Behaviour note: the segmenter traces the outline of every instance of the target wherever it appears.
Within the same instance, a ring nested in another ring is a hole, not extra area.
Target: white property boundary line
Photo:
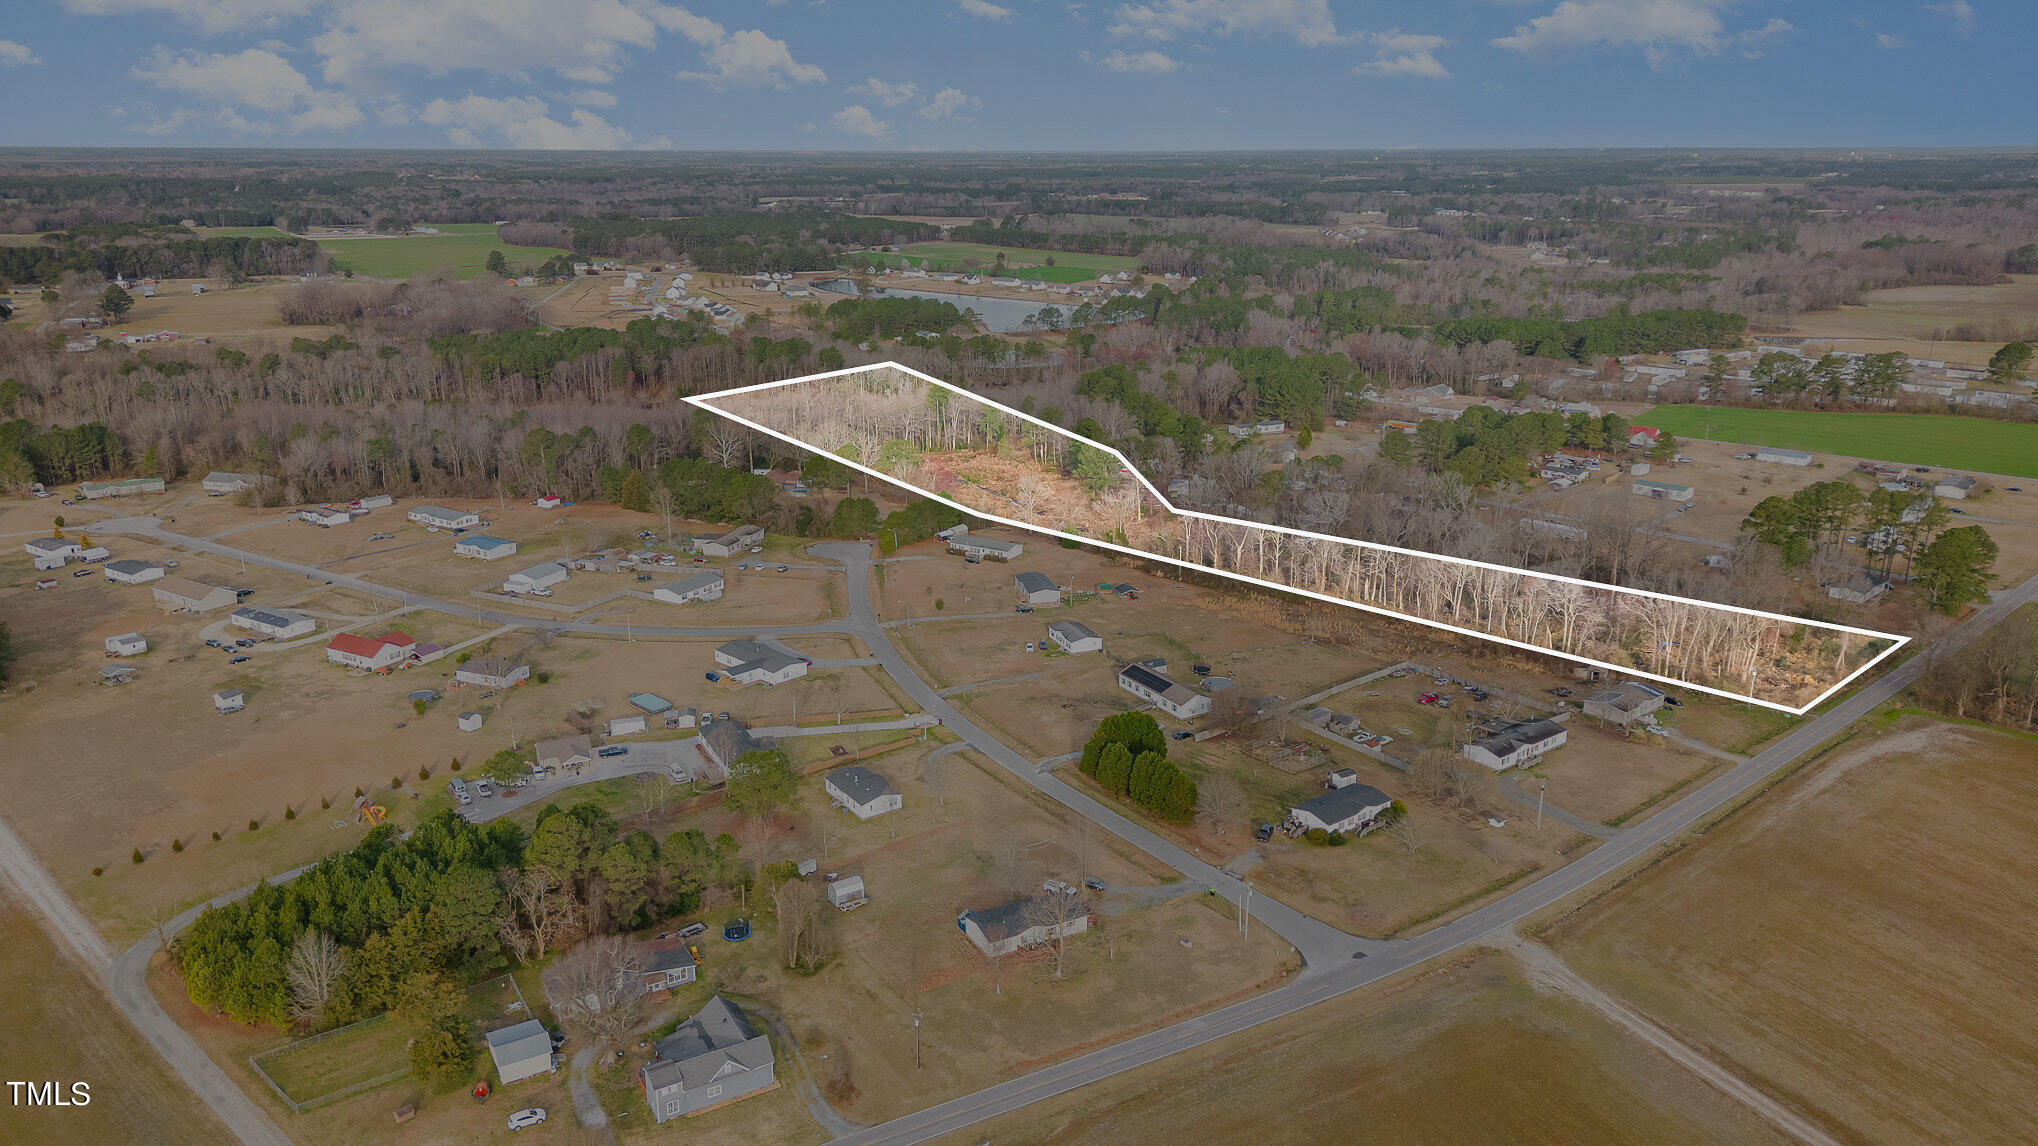
[[[954,505],[972,516],[1027,531],[1219,576],[1521,649],[1797,715],[1810,711],[1910,642],[1909,637],[1496,564],[1177,508],[1118,450],[916,370],[890,361],[686,397],[682,401],[810,452],[817,453],[900,488]],[[1574,585],[1592,589],[1682,603],[1892,642],[1886,649],[1804,705],[1796,707],[1607,662],[1209,566],[999,516],[966,505],[713,405],[715,399],[859,374],[881,369],[895,370],[1115,457],[1167,511],[1177,516],[1251,528]]]

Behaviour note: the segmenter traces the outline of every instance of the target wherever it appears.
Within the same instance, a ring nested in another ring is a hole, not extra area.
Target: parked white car
[[[508,1117],[508,1129],[513,1130],[518,1130],[539,1125],[546,1121],[547,1113],[543,1108],[527,1108],[513,1113]]]

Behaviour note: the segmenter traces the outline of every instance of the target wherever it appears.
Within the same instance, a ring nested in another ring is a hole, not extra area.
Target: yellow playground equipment
[[[354,819],[357,824],[365,818],[372,826],[381,824],[386,821],[387,811],[385,806],[373,804],[369,797],[364,796],[357,799],[354,808]]]

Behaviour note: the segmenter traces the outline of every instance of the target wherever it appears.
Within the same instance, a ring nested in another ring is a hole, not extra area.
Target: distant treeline
[[[678,219],[643,219],[614,215],[565,221],[573,231],[572,250],[580,255],[614,255],[623,253],[626,240],[647,236],[662,239],[692,260],[700,270],[717,273],[783,272],[830,269],[842,249],[910,243],[939,237],[939,229],[929,225],[819,211],[811,212],[729,212]]]
[[[608,348],[621,351],[611,361],[611,370],[647,374],[649,366],[681,349],[724,339],[698,322],[646,318],[630,321],[622,331],[588,327],[572,327],[561,330],[523,329],[483,335],[459,334],[432,339],[428,345],[436,355],[459,362],[470,378],[483,379],[499,374],[520,375],[541,383],[550,378],[556,366]]]
[[[859,342],[879,333],[895,337],[922,330],[943,333],[957,326],[972,327],[968,317],[954,305],[940,300],[911,297],[892,298],[850,298],[832,303],[824,313],[833,325],[836,338]]]
[[[1709,310],[1654,310],[1632,315],[1617,307],[1614,312],[1596,319],[1569,320],[1491,317],[1441,320],[1434,325],[1431,333],[1440,341],[1456,345],[1509,341],[1521,355],[1589,362],[1593,357],[1662,352],[1694,347],[1731,348],[1739,345],[1746,331],[1746,316]]]
[[[316,242],[285,236],[237,236],[174,238],[181,232],[122,227],[58,232],[33,245],[0,247],[0,281],[54,285],[67,272],[96,272],[109,278],[124,274],[127,278],[220,277],[296,274],[322,266],[324,257]]]

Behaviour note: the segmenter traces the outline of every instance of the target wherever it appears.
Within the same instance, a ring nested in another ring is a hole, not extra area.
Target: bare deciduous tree
[[[1046,891],[1030,899],[1021,912],[1020,920],[1028,929],[1039,928],[1043,930],[1053,956],[1050,974],[1056,980],[1065,978],[1069,968],[1068,936],[1078,922],[1086,918],[1089,908],[1080,896],[1071,892]]]
[[[1401,843],[1409,854],[1414,854],[1430,843],[1430,835],[1427,827],[1412,814],[1403,814],[1389,826],[1388,831],[1391,836]]]
[[[822,926],[821,903],[814,887],[801,879],[790,879],[780,884],[773,894],[773,905],[777,914],[781,957],[788,969],[798,967],[803,960],[811,966],[818,962],[822,954]]]
[[[644,958],[632,945],[620,936],[597,936],[578,945],[545,974],[546,993],[552,1004],[553,1012],[567,1031],[600,1050],[626,1036],[650,1015],[651,1005],[642,980]]]
[[[1214,771],[1198,784],[1197,813],[1209,830],[1220,833],[1230,831],[1243,825],[1250,810],[1250,802],[1236,776],[1227,771]]]
[[[315,1020],[320,1014],[346,970],[348,960],[345,952],[329,934],[316,929],[307,929],[298,935],[286,964],[286,977],[288,982],[293,1016],[302,1021]]]

